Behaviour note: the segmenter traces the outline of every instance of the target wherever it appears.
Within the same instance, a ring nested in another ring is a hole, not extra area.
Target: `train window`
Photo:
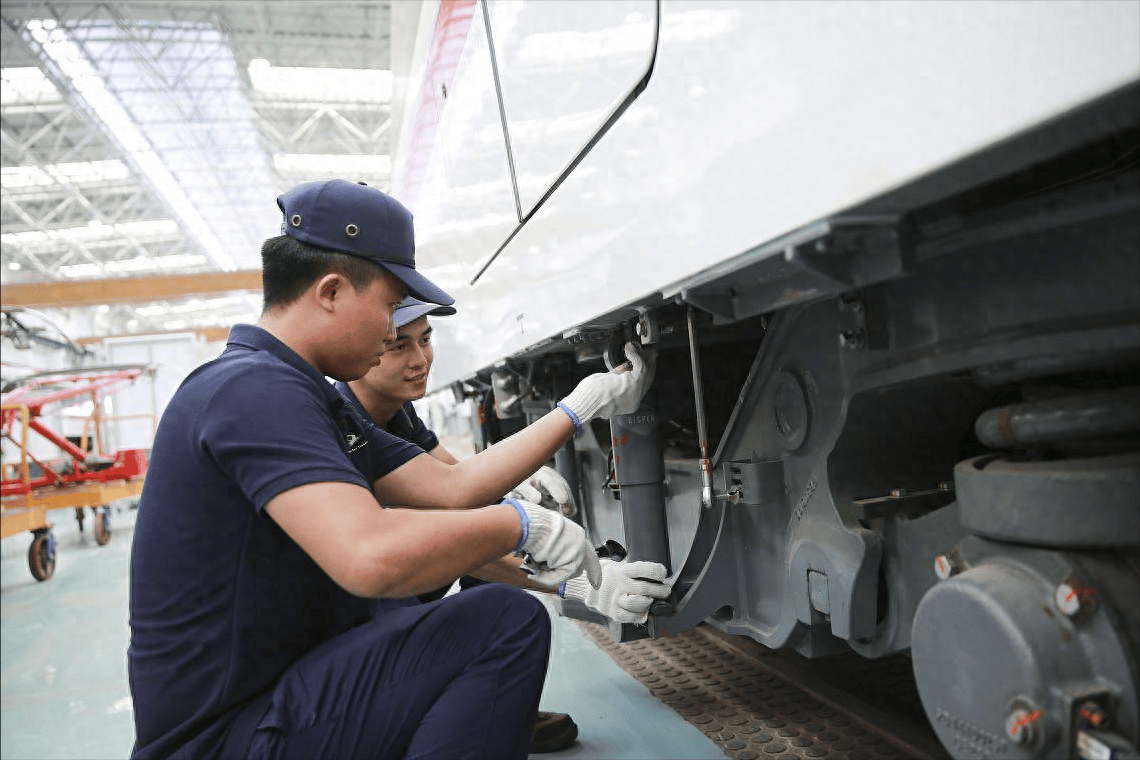
[[[655,52],[658,6],[656,0],[630,0],[618,3],[583,2],[572,0],[525,2],[518,0],[498,0],[486,3],[493,57],[499,86],[511,164],[515,181],[520,222],[525,220],[560,181],[614,117],[632,100],[648,76]]]

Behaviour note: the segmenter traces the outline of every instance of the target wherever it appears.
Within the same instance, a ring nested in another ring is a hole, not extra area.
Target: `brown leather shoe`
[[[534,725],[532,743],[530,753],[540,753],[555,752],[566,748],[573,744],[578,734],[578,727],[568,714],[560,713],[539,711]]]

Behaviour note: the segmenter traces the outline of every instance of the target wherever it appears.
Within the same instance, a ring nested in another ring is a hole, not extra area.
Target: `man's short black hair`
[[[334,272],[343,275],[351,284],[357,293],[364,291],[377,279],[385,273],[382,267],[369,260],[302,242],[285,234],[266,240],[262,246],[263,311],[267,312],[275,308],[287,306],[299,299],[307,288],[326,274]]]

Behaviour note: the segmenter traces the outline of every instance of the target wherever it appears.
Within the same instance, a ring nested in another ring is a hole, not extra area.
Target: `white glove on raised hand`
[[[619,623],[645,623],[648,617],[648,610],[654,600],[668,598],[672,583],[666,580],[666,568],[660,563],[644,561],[618,562],[607,559],[601,559],[602,581],[599,588],[592,588],[583,578],[570,578],[559,593],[563,598],[579,600],[591,609]]]
[[[576,512],[576,507],[571,489],[566,480],[554,469],[548,466],[543,466],[506,495],[510,498],[518,498],[538,504],[542,502],[545,491],[556,504],[562,513],[567,516],[573,516]]]
[[[523,567],[531,576],[532,581],[552,587],[585,571],[589,585],[598,586],[602,581],[601,567],[595,549],[591,546],[583,529],[557,512],[523,500],[508,499],[503,502],[512,504],[518,513],[522,524],[522,534],[515,554],[525,553],[529,556]]]
[[[609,372],[592,374],[583,379],[570,394],[557,404],[568,413],[578,431],[583,424],[596,417],[608,419],[615,415],[630,414],[636,410],[653,380],[656,354],[652,349],[645,350],[644,357],[638,344],[627,342],[624,350],[628,361]]]

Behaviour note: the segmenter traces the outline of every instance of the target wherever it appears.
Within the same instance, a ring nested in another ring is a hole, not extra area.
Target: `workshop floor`
[[[0,617],[3,646],[0,650],[0,760],[126,758],[133,742],[132,708],[126,680],[125,653],[129,635],[127,620],[127,567],[135,512],[126,510],[113,516],[113,536],[105,547],[95,545],[89,518],[81,535],[70,511],[52,512],[57,543],[57,565],[53,578],[37,583],[28,572],[26,555],[31,536],[24,534],[4,539],[0,551]],[[563,752],[532,756],[536,758],[607,758],[613,760],[648,760],[654,758],[725,758],[722,750],[624,671],[571,621],[554,615],[552,658],[542,708],[569,713],[580,726],[579,742]]]

